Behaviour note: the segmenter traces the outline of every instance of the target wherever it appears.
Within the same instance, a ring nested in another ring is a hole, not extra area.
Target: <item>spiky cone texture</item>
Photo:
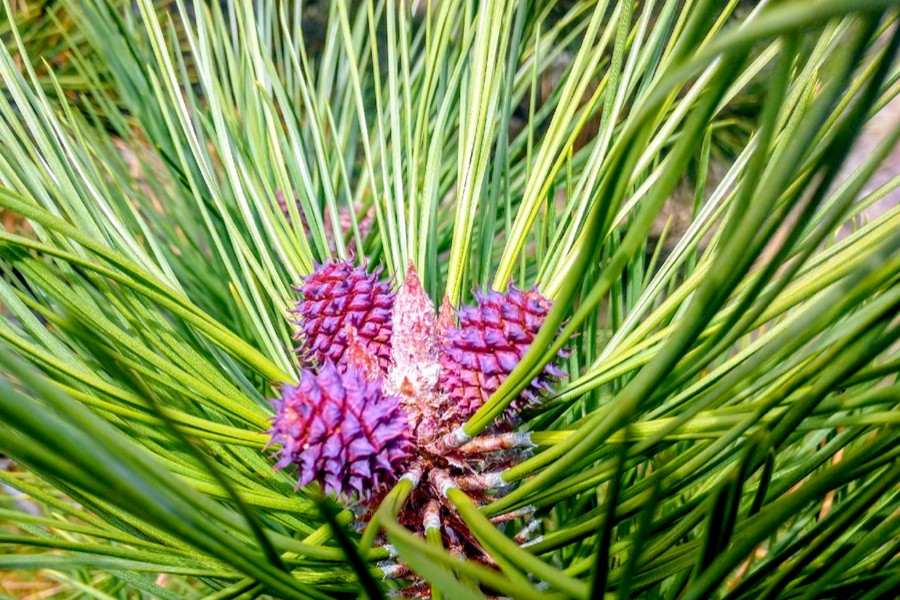
[[[314,272],[305,278],[302,284],[294,287],[302,297],[291,311],[297,331],[293,338],[299,342],[298,351],[302,360],[308,365],[323,364],[328,358],[342,369],[346,363],[346,352],[348,345],[347,326],[354,327],[362,344],[377,357],[382,368],[387,370],[390,360],[390,347],[392,327],[391,314],[395,294],[391,291],[391,282],[379,282],[380,269],[368,275],[364,266],[355,267],[349,262],[329,262],[315,267]]]
[[[346,497],[375,493],[396,480],[397,473],[410,456],[411,445],[409,440],[407,418],[396,396],[384,395],[380,378],[369,380],[363,371],[351,364],[341,373],[330,359],[325,361],[318,373],[303,369],[298,385],[284,384],[280,399],[273,401],[278,412],[271,430],[273,444],[278,444],[276,469],[294,467],[299,474],[297,486],[303,486],[315,480],[321,482],[326,492]]]
[[[522,454],[531,448],[528,434],[482,435],[461,447],[449,448],[436,444],[478,409],[514,368],[534,338],[549,309],[550,302],[535,290],[524,292],[512,287],[508,293],[475,294],[479,304],[454,311],[445,301],[439,316],[410,264],[404,283],[394,296],[384,284],[377,286],[365,272],[346,263],[319,266],[300,289],[304,296],[294,312],[304,328],[300,350],[302,356],[324,355],[339,366],[326,362],[319,375],[304,371],[299,388],[327,372],[329,383],[341,379],[340,369],[352,374],[359,389],[394,400],[405,421],[408,455],[396,461],[388,456],[394,472],[378,471],[379,482],[396,479],[403,474],[416,484],[397,517],[401,524],[423,536],[427,527],[439,520],[445,546],[455,553],[476,560],[491,561],[445,495],[448,484],[462,488],[478,505],[504,494],[501,473],[521,460]],[[304,422],[283,413],[295,403],[282,400],[277,423],[298,423],[273,442],[289,444],[293,450],[279,454],[279,466],[298,464],[301,485],[315,479],[331,490],[359,489],[360,480],[348,480],[339,487],[340,477],[328,471],[328,464],[345,467],[350,464],[349,445],[332,443],[328,451],[341,447],[349,455],[342,463],[329,454],[324,463],[316,462],[326,447],[305,462],[295,448],[303,447]],[[375,342],[360,329],[345,316],[348,305],[361,312],[373,311],[389,333],[388,339],[378,338]],[[562,373],[554,364],[536,379],[505,416],[511,416],[518,407],[537,400]],[[387,490],[376,486],[374,494],[361,496],[357,512],[362,523],[368,522]],[[355,281],[366,281],[364,293],[357,293]],[[383,303],[363,306],[364,298],[374,298]],[[411,590],[423,589],[414,578]],[[395,440],[396,429],[390,429],[390,439]],[[391,318],[384,318],[383,310],[389,310]]]
[[[491,290],[486,294],[476,291],[476,306],[464,306],[455,311],[458,321],[458,326],[446,328],[441,337],[441,385],[450,398],[448,418],[461,423],[477,411],[502,384],[527,352],[545,319],[552,303],[535,289],[524,291],[511,285],[506,293]],[[550,362],[511,405],[510,409],[515,412],[527,405],[539,402],[544,394],[552,391],[552,384],[558,379],[567,375],[556,363]],[[564,350],[560,358],[567,356]]]

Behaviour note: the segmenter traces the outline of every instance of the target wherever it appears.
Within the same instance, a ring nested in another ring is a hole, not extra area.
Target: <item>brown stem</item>
[[[477,491],[497,489],[503,487],[508,484],[502,478],[502,472],[490,472],[486,473],[476,473],[452,478],[457,487],[463,490],[472,491]]]
[[[463,454],[482,454],[517,448],[532,448],[536,445],[532,442],[530,432],[511,432],[502,434],[487,436],[480,436],[461,446],[456,451]]]

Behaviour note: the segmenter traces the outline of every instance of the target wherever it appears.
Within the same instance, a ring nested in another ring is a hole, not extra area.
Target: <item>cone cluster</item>
[[[272,430],[272,443],[281,446],[275,468],[293,467],[299,473],[298,487],[317,480],[330,493],[364,496],[394,482],[407,463],[426,450],[426,446],[462,423],[482,406],[519,364],[545,319],[552,303],[535,289],[524,291],[511,286],[507,292],[475,292],[476,305],[463,306],[439,319],[412,266],[398,297],[390,282],[379,282],[379,271],[368,275],[364,267],[355,267],[349,262],[330,262],[318,266],[296,289],[302,297],[291,312],[297,327],[298,353],[304,365],[298,385],[283,385],[281,398],[273,402],[278,412]],[[549,364],[509,407],[510,412],[540,400],[564,374],[556,364]]]

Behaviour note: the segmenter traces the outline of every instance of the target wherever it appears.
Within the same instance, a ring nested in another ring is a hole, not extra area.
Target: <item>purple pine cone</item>
[[[313,273],[304,278],[304,284],[294,287],[303,297],[292,310],[298,330],[293,339],[301,342],[297,350],[305,361],[315,364],[321,364],[330,359],[342,369],[346,364],[346,350],[348,346],[347,325],[351,326],[357,330],[359,340],[369,352],[376,356],[382,369],[386,371],[390,360],[390,343],[392,330],[391,313],[395,294],[391,290],[391,283],[378,281],[380,269],[371,274],[366,273],[365,267],[355,267],[349,262],[328,262],[322,265],[317,265]]]
[[[477,306],[464,306],[455,312],[459,320],[458,326],[448,328],[442,337],[441,384],[450,397],[455,408],[453,417],[464,419],[476,412],[500,386],[524,356],[549,312],[551,302],[536,290],[524,291],[511,286],[506,294],[491,290],[486,294],[476,291]],[[554,363],[549,363],[541,374],[536,377],[511,406],[514,411],[528,404],[538,402],[545,392],[552,392],[551,382],[567,375]],[[567,357],[564,350],[559,357]]]
[[[364,497],[396,480],[403,463],[411,454],[406,413],[401,408],[397,397],[382,394],[382,380],[369,381],[354,365],[342,373],[327,359],[317,374],[303,369],[298,386],[285,384],[280,399],[272,401],[278,412],[271,430],[272,438],[270,444],[281,444],[274,468],[280,469],[292,466],[299,472],[298,487],[317,480],[327,492],[349,497],[354,493]]]

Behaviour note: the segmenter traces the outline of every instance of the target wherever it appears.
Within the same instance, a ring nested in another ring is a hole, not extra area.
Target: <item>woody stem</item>
[[[480,454],[520,448],[533,448],[535,445],[531,438],[531,432],[512,432],[502,434],[486,436],[479,436],[459,447],[456,451],[463,454]]]

